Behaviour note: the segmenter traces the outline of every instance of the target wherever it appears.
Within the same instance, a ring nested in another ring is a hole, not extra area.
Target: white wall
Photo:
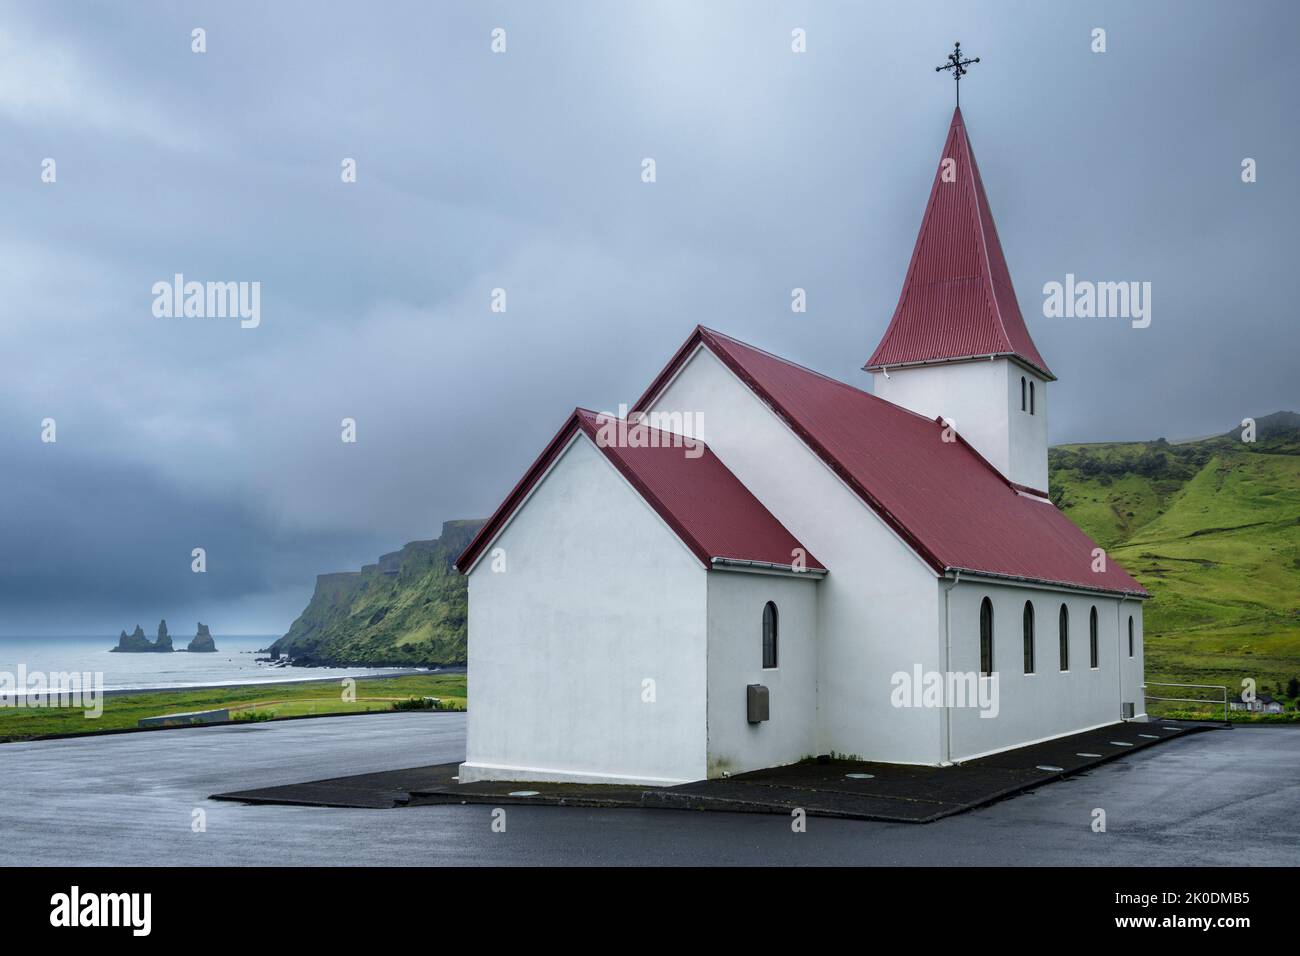
[[[952,760],[960,760],[1121,720],[1123,701],[1135,701],[1137,714],[1143,713],[1140,690],[1142,661],[1140,642],[1141,605],[1135,600],[1122,601],[1124,622],[1131,612],[1135,619],[1135,657],[1127,657],[1126,622],[1120,631],[1120,599],[963,578],[951,591],[951,670],[978,673],[980,665],[979,609],[984,597],[991,599],[994,613],[994,671],[998,674],[999,704],[996,718],[980,717],[978,708],[952,709],[951,717]],[[1026,600],[1033,601],[1035,612],[1035,673],[1024,674],[1022,613]],[[1062,602],[1069,608],[1069,671],[1060,671],[1058,617]],[[1095,606],[1098,611],[1098,669],[1090,668],[1089,637],[1089,610]]]
[[[781,522],[831,571],[816,587],[821,635],[818,669],[819,697],[817,753],[835,751],[876,760],[909,763],[938,763],[941,759],[941,716],[937,710],[895,708],[890,704],[891,676],[920,662],[925,669],[939,669],[939,607],[935,575],[793,432],[706,348],[697,351],[650,410],[696,412],[702,427],[695,432]]]
[[[890,369],[888,379],[880,372],[873,373],[874,395],[930,418],[943,417],[953,421],[962,437],[1012,482],[1047,491],[1047,382],[1005,358]],[[1035,414],[1020,410],[1020,377],[1035,381]]]
[[[817,746],[817,578],[717,570],[708,575],[708,768],[710,777],[787,764],[818,753]],[[763,610],[769,600],[778,608],[777,668],[762,668]],[[770,720],[754,724],[748,724],[746,686],[759,683],[769,688]]]
[[[478,779],[679,782],[702,779],[706,773],[706,640],[707,571],[585,436],[577,437],[490,548],[505,549],[506,572],[493,572],[490,549],[469,575],[468,652],[468,758],[461,768],[462,783]],[[655,680],[655,703],[642,702],[644,679]]]
[[[1116,603],[1118,639],[1122,678],[1121,700],[1134,703],[1136,716],[1144,715],[1146,711],[1143,686],[1144,678],[1143,611],[1143,603],[1134,599]],[[1128,656],[1128,620],[1131,615],[1133,622],[1133,657]],[[1154,693],[1161,694],[1160,690],[1155,688]],[[1170,696],[1188,696],[1174,694]]]
[[[1012,481],[1042,491],[1048,491],[1047,442],[1048,400],[1048,383],[1040,377],[1009,361],[1000,360],[1007,368],[1009,451],[1009,471],[1004,472]],[[1020,382],[1022,377],[1034,386],[1034,413],[1020,410]]]

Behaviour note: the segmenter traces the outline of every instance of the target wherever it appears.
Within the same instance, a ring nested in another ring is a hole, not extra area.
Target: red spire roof
[[[883,338],[866,365],[868,369],[995,355],[1012,356],[1051,379],[1055,378],[1034,345],[1019,308],[975,158],[958,107],[954,114],[898,304]],[[951,181],[944,182],[944,161],[953,159]]]

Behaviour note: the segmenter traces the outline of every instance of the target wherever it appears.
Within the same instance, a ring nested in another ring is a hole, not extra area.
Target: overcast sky
[[[1294,49],[1300,10],[1294,3],[902,4],[809,2],[223,3],[2,3],[0,15],[0,634],[109,634],[166,616],[179,634],[200,618],[217,633],[282,633],[309,597],[316,573],[354,568],[411,539],[436,535],[443,519],[488,515],[575,404],[608,409],[633,400],[698,322],[856,384],[894,308],[953,107],[953,82],[934,72],[956,40],[981,61],[963,82],[963,110],[1024,313],[1039,349],[1061,380],[1051,386],[1051,441],[1197,436],[1225,430],[1243,417],[1296,407],[1297,100]],[[1044,319],[1042,285],[1069,273],[1083,279],[1152,282],[1152,325],[1141,330],[1120,319]],[[152,285],[178,273],[191,280],[261,282],[261,326],[245,329],[234,319],[154,317]],[[208,573],[190,573],[191,548],[207,548]],[[808,313],[790,312],[791,288],[807,289]],[[341,418],[357,419],[357,444],[340,441]],[[507,312],[490,311],[492,288],[507,290]],[[791,52],[792,29],[807,30],[807,53]],[[1243,158],[1257,160],[1258,182],[1241,182]],[[42,419],[56,419],[57,443],[41,442]],[[656,160],[657,182],[641,182],[642,158]],[[357,160],[357,182],[341,182],[343,159]],[[207,53],[191,52],[193,28],[205,29]],[[489,49],[495,27],[506,30],[506,53]],[[1106,53],[1091,52],[1095,27],[1106,29]],[[56,182],[41,182],[44,159],[55,159]]]

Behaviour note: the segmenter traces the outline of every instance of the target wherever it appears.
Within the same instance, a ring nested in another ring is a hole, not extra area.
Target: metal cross
[[[956,83],[957,106],[960,107],[960,79],[968,72],[966,67],[971,64],[980,62],[980,58],[968,59],[962,59],[961,49],[959,40],[955,45],[955,52],[948,54],[948,64],[934,68],[936,72],[951,70]]]

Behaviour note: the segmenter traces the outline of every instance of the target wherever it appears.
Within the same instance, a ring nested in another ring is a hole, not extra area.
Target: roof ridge
[[[803,365],[734,337],[703,326],[696,326],[700,331],[716,336],[756,352],[842,388],[847,389],[898,411],[929,421],[929,417],[898,405],[842,380]]]

